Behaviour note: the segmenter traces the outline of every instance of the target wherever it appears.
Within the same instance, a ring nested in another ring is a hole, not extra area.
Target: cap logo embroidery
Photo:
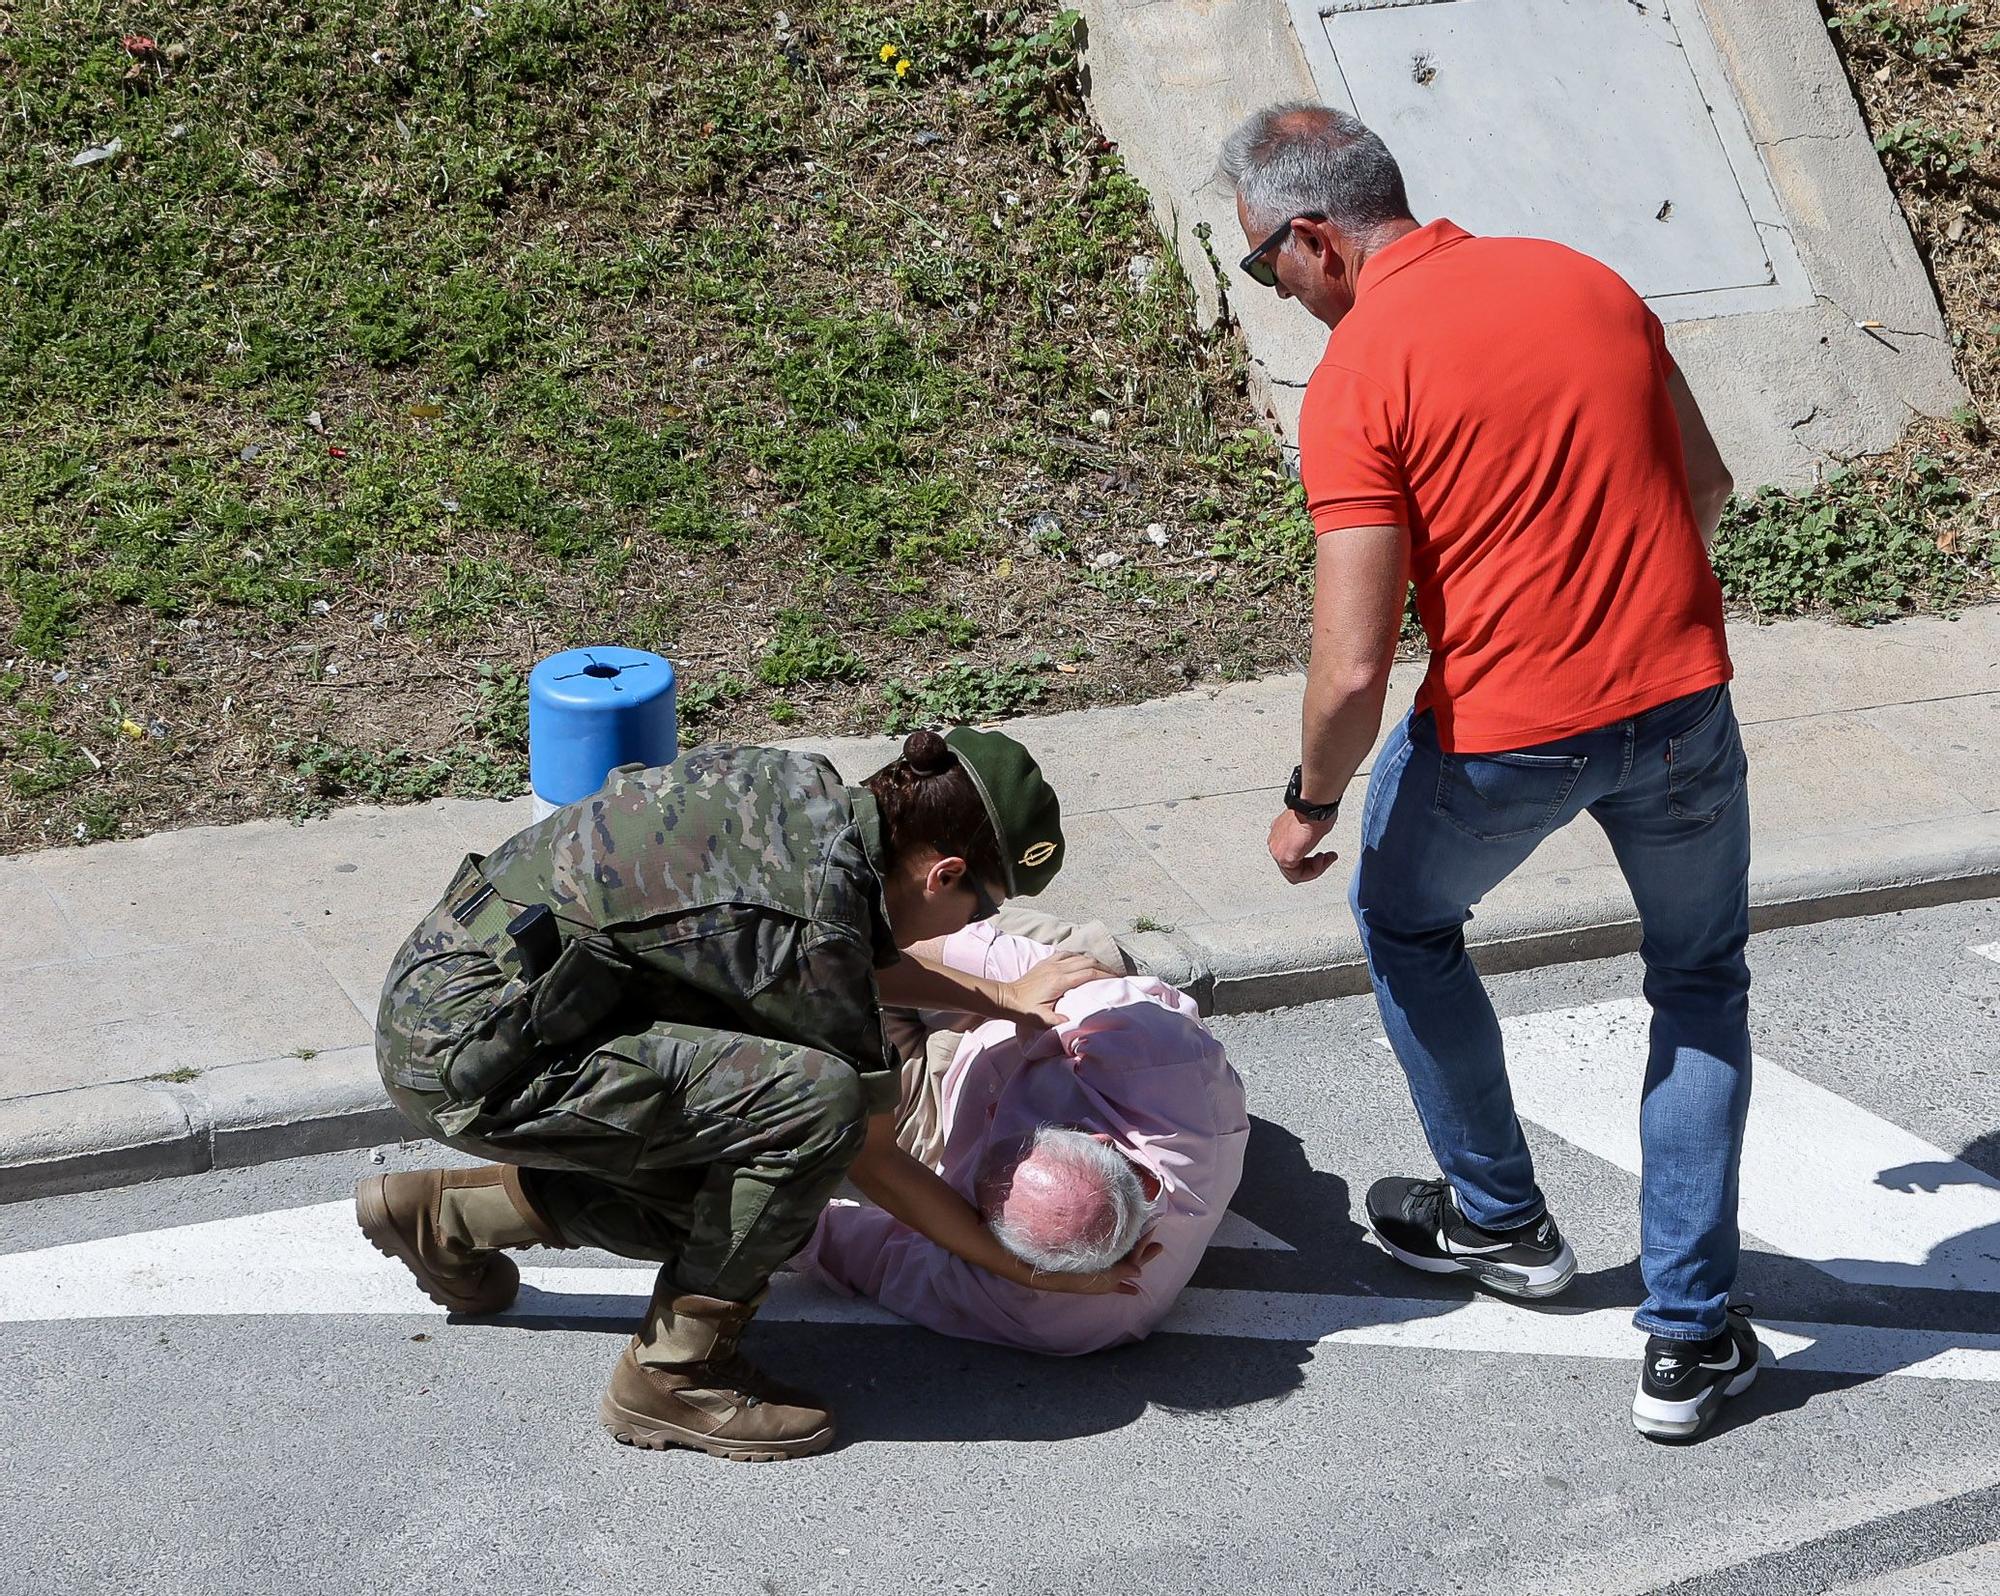
[[[1032,868],[1043,864],[1057,852],[1057,845],[1053,842],[1044,840],[1029,847],[1019,861],[1022,866]]]

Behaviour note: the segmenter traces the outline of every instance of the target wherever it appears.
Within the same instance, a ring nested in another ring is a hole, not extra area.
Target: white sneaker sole
[[[1725,1399],[1737,1396],[1750,1387],[1757,1377],[1758,1364],[1754,1361],[1726,1384],[1711,1385],[1701,1397],[1674,1402],[1648,1396],[1641,1385],[1633,1404],[1633,1421],[1636,1429],[1648,1438],[1663,1440],[1688,1440],[1696,1438],[1707,1429]]]
[[[1463,1275],[1498,1293],[1533,1301],[1555,1296],[1568,1286],[1576,1274],[1576,1258],[1567,1240],[1551,1263],[1530,1269],[1475,1257],[1438,1258],[1415,1255],[1400,1248],[1371,1227],[1370,1234],[1386,1252],[1407,1266],[1429,1274]]]

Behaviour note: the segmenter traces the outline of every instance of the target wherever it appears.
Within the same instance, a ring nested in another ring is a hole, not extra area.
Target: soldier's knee
[[[859,1153],[866,1136],[866,1112],[861,1078],[850,1065],[826,1055],[813,1055],[805,1083],[807,1135],[798,1150],[802,1163],[830,1165],[845,1168]]]

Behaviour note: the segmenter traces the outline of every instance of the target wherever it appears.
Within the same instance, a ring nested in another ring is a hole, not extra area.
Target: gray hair
[[[1323,105],[1300,101],[1276,105],[1257,112],[1235,129],[1223,143],[1219,171],[1242,201],[1255,229],[1271,229],[1304,212],[1320,212],[1350,238],[1366,241],[1387,224],[1412,218],[1400,167],[1381,139],[1355,116]]]
[[[1044,1125],[1036,1133],[1029,1151],[1006,1165],[988,1170],[980,1180],[980,1207],[994,1235],[1008,1251],[1037,1271],[1056,1273],[1092,1273],[1112,1266],[1133,1250],[1152,1211],[1137,1170],[1117,1149],[1080,1130]]]

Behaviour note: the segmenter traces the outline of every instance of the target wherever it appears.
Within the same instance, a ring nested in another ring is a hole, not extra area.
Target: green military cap
[[[946,733],[944,738],[978,789],[998,839],[1005,876],[1004,886],[1009,897],[1038,895],[1059,872],[1065,855],[1059,802],[1030,753],[1022,744],[1003,734],[961,726]]]

